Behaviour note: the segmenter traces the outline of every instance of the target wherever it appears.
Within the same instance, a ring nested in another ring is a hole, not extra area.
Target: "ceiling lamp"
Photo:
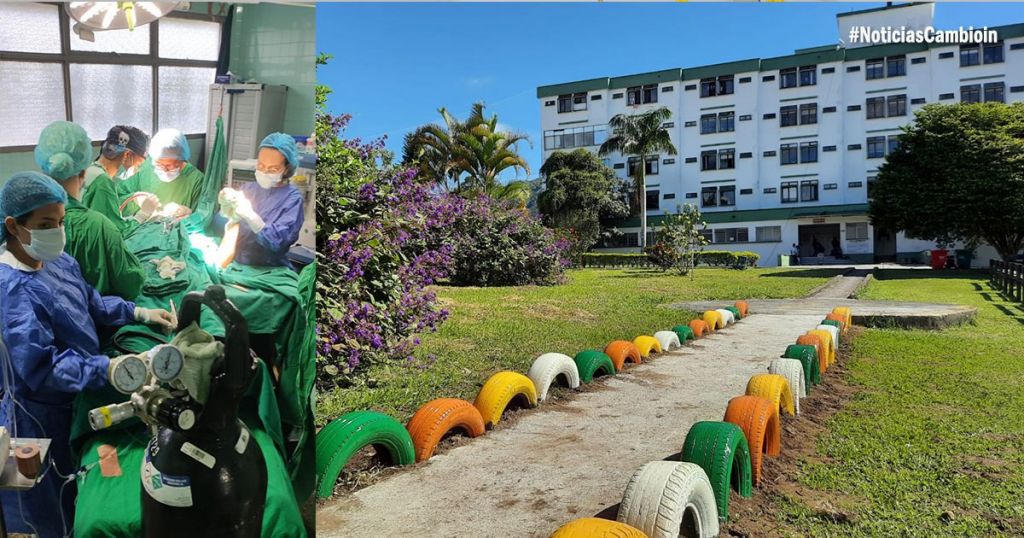
[[[94,2],[71,2],[65,5],[66,10],[70,17],[79,23],[75,25],[91,30],[112,30],[125,29],[132,30],[136,27],[150,23],[174,10],[182,1],[142,1],[138,2],[126,1],[108,2],[96,1]]]

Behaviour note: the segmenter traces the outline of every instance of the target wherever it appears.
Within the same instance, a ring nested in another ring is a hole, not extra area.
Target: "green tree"
[[[681,275],[689,274],[692,276],[695,265],[695,255],[708,243],[708,239],[700,232],[706,230],[706,224],[699,209],[693,204],[678,205],[675,213],[666,212],[663,218],[662,225],[655,236],[656,242],[647,252],[652,261],[664,269],[675,267]]]
[[[1011,104],[987,103],[981,104],[929,105],[918,111],[914,123],[904,128],[899,148],[889,154],[872,187],[869,211],[873,225],[946,244],[959,240],[970,242],[982,239],[994,247],[1003,259],[1011,261],[1024,246],[1024,103]]]
[[[645,247],[647,228],[645,166],[647,156],[663,152],[669,155],[676,155],[677,151],[671,140],[669,132],[663,125],[672,115],[668,108],[661,107],[638,115],[617,114],[608,123],[613,134],[600,146],[599,153],[602,156],[615,152],[628,156],[638,156],[639,162],[634,175],[636,204],[639,209],[641,223],[640,246]]]
[[[403,147],[403,164],[417,169],[419,178],[441,185],[447,190],[458,189],[462,168],[461,160],[463,155],[460,145],[461,136],[466,132],[466,125],[442,107],[438,111],[442,118],[442,124],[433,123],[421,126],[405,136]]]
[[[537,204],[545,225],[552,228],[559,228],[569,232],[575,245],[573,250],[575,254],[580,254],[596,244],[601,232],[600,219],[625,216],[628,210],[615,188],[620,182],[613,171],[594,154],[584,149],[578,149],[570,152],[555,151],[545,162],[540,169],[546,188],[538,195]]]

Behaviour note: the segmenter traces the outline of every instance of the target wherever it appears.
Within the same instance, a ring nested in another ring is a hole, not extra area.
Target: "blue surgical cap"
[[[54,203],[67,203],[67,196],[65,191],[54,179],[36,171],[18,172],[9,178],[7,182],[0,186],[0,222],[9,216],[16,218],[24,216],[41,207]],[[0,225],[0,243],[6,242],[7,237],[6,226]]]
[[[179,130],[168,128],[159,131],[154,135],[150,143],[149,150],[150,157],[154,160],[169,158],[184,161],[190,161],[190,148],[186,138]]]
[[[299,161],[296,141],[292,136],[285,133],[277,132],[266,136],[260,144],[259,148],[270,148],[278,150],[285,158],[292,172],[298,167]]]
[[[63,121],[57,121],[50,124],[41,132],[38,143],[34,152],[36,163],[44,173],[59,181],[64,181],[78,175],[89,166],[93,159],[93,152],[90,138],[82,127],[74,123]]]

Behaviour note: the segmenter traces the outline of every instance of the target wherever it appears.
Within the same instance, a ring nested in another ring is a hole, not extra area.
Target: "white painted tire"
[[[529,369],[528,376],[534,384],[537,391],[538,401],[542,401],[546,399],[550,386],[560,375],[564,375],[570,388],[574,389],[580,387],[580,379],[578,369],[572,358],[560,353],[545,353],[537,358]]]
[[[618,512],[618,521],[626,523],[643,531],[651,538],[676,538],[680,536],[707,538],[719,535],[719,521],[714,492],[705,471],[698,465],[687,462],[654,461],[646,464],[636,471],[627,485]],[[686,528],[682,528],[685,520]]]
[[[730,325],[735,323],[735,318],[734,314],[730,311],[725,309],[717,309],[716,312],[720,313],[726,325]]]
[[[663,351],[670,351],[681,346],[678,335],[672,331],[658,331],[653,335],[655,339],[657,339]]]
[[[827,330],[832,336],[833,349],[838,350],[839,342],[838,343],[839,335],[839,330],[837,327],[830,325],[819,325],[814,329],[819,330]]]
[[[791,392],[794,396],[794,402],[795,412],[798,416],[800,412],[800,404],[799,400],[806,397],[806,380],[803,369],[803,365],[801,361],[796,359],[778,358],[771,361],[768,369],[770,373],[780,375],[786,378],[789,383]]]

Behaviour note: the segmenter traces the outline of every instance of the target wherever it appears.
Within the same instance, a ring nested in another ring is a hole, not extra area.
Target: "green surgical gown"
[[[139,295],[146,275],[139,259],[129,251],[121,234],[114,224],[98,212],[89,209],[70,196],[66,208],[65,225],[67,240],[65,251],[79,263],[84,279],[103,296],[112,295],[128,300],[133,300]]]
[[[173,203],[189,208],[193,213],[197,209],[204,182],[204,174],[190,163],[187,164],[176,179],[170,182],[163,182],[156,175],[151,161],[146,161],[135,175],[117,185],[117,194],[121,201],[138,192],[147,192],[156,195],[162,205]],[[133,202],[130,206],[134,212],[138,206]]]
[[[81,203],[88,208],[106,217],[122,234],[133,226],[133,221],[122,218],[119,208],[120,201],[116,192],[116,183],[100,165],[94,163],[91,168],[98,169],[95,177],[83,191]]]

